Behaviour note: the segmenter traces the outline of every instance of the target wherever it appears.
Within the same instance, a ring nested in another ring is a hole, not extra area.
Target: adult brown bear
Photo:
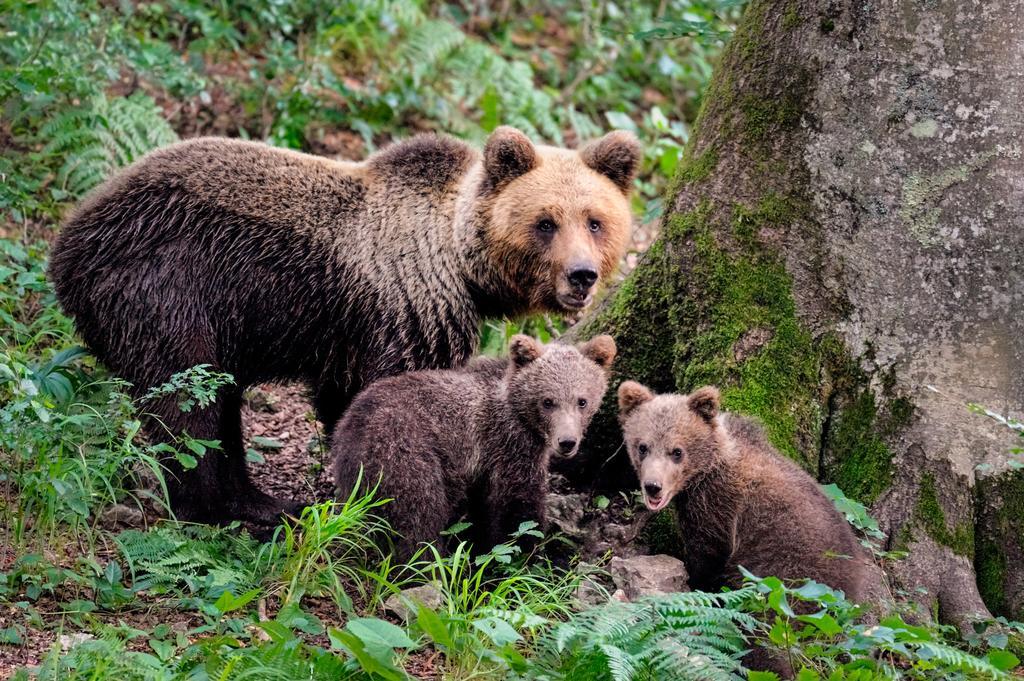
[[[194,470],[174,468],[168,481],[172,507],[179,519],[210,522],[238,518],[267,523],[300,505],[266,496],[252,486],[245,468],[240,410],[243,389],[257,382],[303,379],[312,385],[317,413],[330,429],[359,389],[379,378],[411,370],[459,366],[474,352],[482,317],[580,309],[588,304],[598,280],[611,274],[622,255],[631,225],[628,196],[641,156],[636,139],[614,131],[578,152],[532,144],[519,130],[500,127],[488,138],[483,153],[445,136],[422,136],[390,146],[361,163],[339,162],[250,142],[208,138],[184,142],[153,152],[100,187],[70,216],[53,249],[50,272],[59,299],[93,353],[113,371],[142,390],[196,364],[207,364],[236,378],[211,407],[184,413],[171,398],[146,406],[155,416],[149,432],[162,438],[185,431],[195,438],[220,440],[222,451],[208,453]]]

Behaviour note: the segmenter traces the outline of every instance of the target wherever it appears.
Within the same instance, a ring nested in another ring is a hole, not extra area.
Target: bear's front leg
[[[509,541],[511,535],[518,530],[522,523],[528,521],[536,521],[543,531],[546,526],[546,499],[548,492],[547,470],[542,471],[543,475],[534,475],[523,479],[522,475],[517,476],[504,471],[499,467],[491,475],[487,499],[488,536],[489,544],[488,549],[496,545]],[[527,553],[537,545],[536,537],[525,536],[516,542]]]

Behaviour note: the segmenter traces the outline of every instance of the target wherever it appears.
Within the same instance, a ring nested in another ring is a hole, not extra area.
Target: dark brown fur
[[[684,559],[693,589],[718,592],[723,586],[735,588],[741,585],[740,565],[757,576],[775,576],[785,580],[812,579],[843,591],[853,601],[862,602],[879,594],[880,573],[851,530],[812,477],[773,449],[759,424],[741,416],[718,412],[718,390],[708,387],[689,395],[654,395],[638,383],[626,381],[619,388],[620,415],[626,443],[648,507],[661,508],[674,498],[684,540]],[[645,489],[645,485],[662,487],[654,496]],[[642,444],[648,449],[645,457],[640,454]]]
[[[186,431],[195,438],[220,440],[223,452],[206,455],[192,472],[173,468],[169,481],[172,506],[180,519],[211,521],[242,517],[265,522],[298,505],[271,499],[253,488],[245,471],[240,416],[241,392],[253,383],[300,379],[312,384],[317,415],[331,428],[356,392],[374,380],[409,370],[458,366],[474,352],[482,315],[514,315],[541,308],[559,310],[574,299],[556,295],[571,262],[531,229],[528,212],[592,205],[614,215],[604,227],[615,237],[593,248],[601,258],[618,260],[629,227],[627,195],[619,184],[621,172],[635,173],[638,148],[634,139],[588,150],[586,160],[607,173],[613,164],[615,181],[586,165],[579,153],[534,146],[518,131],[501,127],[488,142],[487,164],[475,149],[448,137],[424,136],[393,145],[362,163],[342,163],[244,141],[199,138],[156,151],[110,180],[76,210],[55,242],[50,271],[59,300],[98,359],[142,390],[203,362],[234,376],[236,385],[221,391],[212,407],[183,414],[172,399],[146,406],[167,428],[149,428],[160,439]],[[515,225],[506,224],[505,196],[520,197],[537,183],[549,183]],[[512,161],[496,152],[510,145],[520,152]],[[566,224],[563,233],[581,233],[582,224]]]
[[[441,532],[467,513],[476,530],[474,536],[488,548],[507,539],[526,519],[544,524],[549,460],[553,455],[572,456],[606,389],[607,374],[616,349],[609,336],[600,336],[577,348],[557,344],[544,347],[525,336],[515,336],[511,346],[511,361],[476,360],[462,370],[414,372],[381,380],[359,394],[339,424],[332,443],[335,479],[340,495],[350,494],[362,470],[364,488],[372,488],[379,482],[378,497],[394,499],[381,510],[397,534],[396,553],[407,559],[421,543],[437,540]],[[559,448],[559,443],[572,443],[571,449]]]

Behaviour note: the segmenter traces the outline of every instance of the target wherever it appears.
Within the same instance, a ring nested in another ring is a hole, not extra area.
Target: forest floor
[[[300,384],[258,386],[247,391],[242,411],[246,446],[259,453],[265,459],[261,462],[250,461],[249,466],[255,484],[262,490],[275,496],[319,502],[332,498],[333,484],[330,475],[329,449],[322,424],[315,419],[306,388]],[[62,628],[26,628],[22,646],[0,645],[0,679],[8,679],[20,666],[37,666],[57,641],[64,650],[93,635],[83,633],[69,618]],[[89,617],[113,626],[125,626],[141,630],[151,630],[159,624],[167,624],[175,631],[187,632],[200,625],[203,619],[195,612],[168,609],[165,601],[146,604],[144,597],[133,609],[108,613],[94,612]],[[311,599],[305,608],[327,624],[337,626],[342,622],[328,599]],[[419,679],[436,678],[430,650],[411,658],[406,668]],[[79,556],[90,554],[88,547],[66,544],[60,549],[64,555],[46,556],[54,564],[71,565]],[[25,614],[14,604],[5,604],[0,609],[0,631],[24,620]],[[43,616],[56,615],[61,608],[61,599],[43,597],[33,605]],[[0,553],[0,573],[10,568],[16,558],[13,553]],[[99,547],[91,555],[116,559],[116,546]],[[142,638],[134,648],[145,650],[148,644]],[[82,629],[95,630],[94,621]]]

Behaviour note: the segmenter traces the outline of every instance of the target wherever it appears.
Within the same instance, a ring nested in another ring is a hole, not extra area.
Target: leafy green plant
[[[366,567],[382,557],[379,546],[389,530],[385,522],[373,514],[374,510],[388,501],[375,499],[376,488],[359,495],[361,476],[350,494],[342,503],[330,501],[306,507],[298,519],[286,521],[275,530],[272,541],[262,548],[258,560],[273,577],[270,593],[280,595],[284,604],[298,604],[304,596],[328,594],[343,611],[353,611],[351,598],[346,592],[346,586],[362,587]]]
[[[52,537],[59,522],[69,523],[73,528],[88,529],[96,520],[96,511],[111,504],[126,500],[139,505],[146,496],[159,505],[167,498],[165,489],[158,496],[134,490],[144,489],[140,475],[150,475],[162,485],[162,466],[152,448],[140,444],[136,438],[142,426],[135,417],[133,403],[123,390],[124,384],[114,381],[85,382],[79,385],[54,380],[53,371],[44,389],[57,390],[53,395],[42,392],[38,383],[39,373],[10,354],[0,352],[0,392],[7,400],[0,409],[0,457],[5,463],[0,478],[17,489],[17,509],[4,509],[14,515],[12,524],[15,541],[22,542],[29,522],[42,538],[46,527]],[[66,402],[59,405],[54,396]]]
[[[139,95],[111,100],[100,94],[89,103],[60,111],[43,124],[38,134],[46,143],[42,151],[43,155],[65,158],[57,173],[57,185],[50,191],[54,199],[79,198],[112,174],[115,170],[136,160],[152,149],[177,141],[177,137],[151,98]]]
[[[773,577],[760,578],[743,571],[749,584],[759,596],[745,607],[761,621],[754,639],[781,652],[800,679],[934,679],[1007,678],[1007,671],[1016,667],[1020,661],[1006,647],[1007,640],[993,639],[991,647],[981,657],[953,643],[953,630],[939,625],[915,625],[906,623],[899,615],[887,615],[876,624],[860,620],[866,611],[865,607],[848,601],[843,593],[811,580],[794,588]],[[765,681],[778,677],[765,675],[758,677]]]
[[[721,594],[694,592],[642,598],[630,603],[611,601],[605,605],[580,613],[563,623],[556,625],[541,636],[527,664],[526,678],[571,679],[581,678],[594,679],[735,679],[741,670],[740,657],[744,651],[746,633],[757,626],[755,619],[741,609],[754,596],[754,589],[748,588]]]
[[[405,566],[398,568],[396,573],[403,584],[428,584],[438,591],[441,605],[435,610],[421,603],[407,602],[407,607],[416,614],[413,631],[429,638],[444,655],[446,673],[451,678],[469,678],[522,668],[524,660],[519,648],[554,620],[570,615],[574,594],[582,578],[576,572],[559,569],[532,553],[524,555],[518,543],[524,538],[543,539],[534,522],[524,522],[508,541],[474,555],[468,542],[459,542],[447,556],[432,545],[427,545]]]
[[[217,528],[168,522],[146,530],[127,530],[116,536],[116,543],[127,566],[135,589],[155,594],[179,593],[186,596],[193,595],[203,598],[217,598],[226,591],[244,592],[259,587],[266,573],[258,561],[261,545],[246,534],[237,532],[237,527]]]

